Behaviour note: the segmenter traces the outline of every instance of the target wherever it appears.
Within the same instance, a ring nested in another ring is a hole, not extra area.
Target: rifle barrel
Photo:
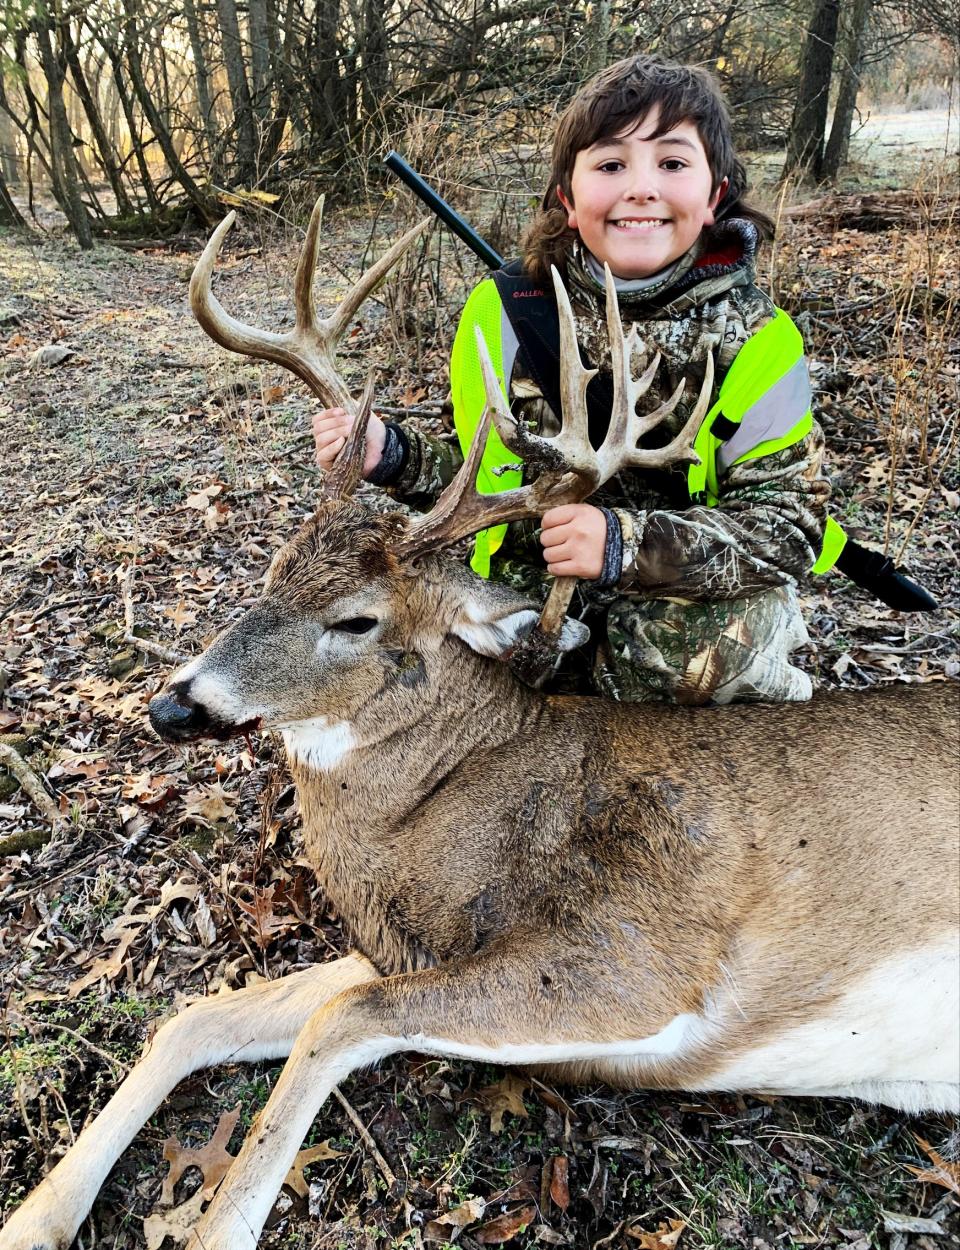
[[[446,201],[423,180],[396,151],[390,151],[383,162],[410,189],[492,270],[503,268],[503,259]]]

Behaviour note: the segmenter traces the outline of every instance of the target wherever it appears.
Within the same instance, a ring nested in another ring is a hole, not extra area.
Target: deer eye
[[[373,629],[378,623],[378,618],[359,616],[332,623],[329,628],[335,631],[354,635],[358,635],[366,633]]]

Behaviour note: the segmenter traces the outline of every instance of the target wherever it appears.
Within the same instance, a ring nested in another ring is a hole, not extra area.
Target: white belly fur
[[[924,1109],[960,1110],[960,933],[882,963],[859,981],[831,1006],[829,1013],[712,1069],[701,1090],[752,1090],[783,1094],[853,1096],[917,1111]]]

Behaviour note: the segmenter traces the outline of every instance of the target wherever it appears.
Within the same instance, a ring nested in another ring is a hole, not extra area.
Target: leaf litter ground
[[[7,234],[0,257],[2,364],[0,732],[45,780],[65,819],[66,835],[49,845],[40,815],[8,775],[0,772],[0,970],[4,987],[0,1183],[3,1210],[18,1202],[102,1105],[161,1018],[191,997],[274,977],[342,951],[341,927],[300,856],[295,796],[274,739],[177,750],[156,742],[145,723],[145,704],[170,667],[124,640],[124,588],[133,598],[139,635],[188,655],[254,599],[272,553],[309,509],[317,477],[310,465],[309,400],[289,378],[225,355],[205,340],[186,312],[186,280],[201,241],[127,252],[104,247],[86,256],[56,237],[29,241]],[[937,1116],[916,1120],[842,1101],[753,1099],[555,1089],[511,1072],[405,1055],[355,1079],[322,1110],[264,1234],[265,1247],[552,1245],[580,1247],[931,1247],[959,1243],[955,1126]],[[945,258],[956,241],[949,214],[926,226],[919,211],[916,229],[869,233],[803,219],[786,225],[771,275],[778,297],[804,328],[829,445],[837,515],[862,539],[898,554],[943,606],[930,616],[904,617],[870,601],[841,578],[821,579],[804,593],[813,641],[803,660],[825,687],[956,676],[957,383],[956,278]],[[276,1078],[278,1065],[220,1067],[185,1080],[146,1125],[112,1173],[77,1244],[126,1248],[177,1244],[222,1167],[224,1146],[233,1153]],[[421,336],[414,368],[382,306],[363,310],[344,357],[355,383],[371,359],[381,367],[381,402],[441,407],[446,389],[442,344]],[[288,321],[292,242],[239,235],[220,266],[219,294],[231,311],[274,328]],[[317,285],[323,307],[358,269],[368,222],[338,221]],[[897,764],[878,759],[878,785]],[[439,433],[443,419],[415,416]]]

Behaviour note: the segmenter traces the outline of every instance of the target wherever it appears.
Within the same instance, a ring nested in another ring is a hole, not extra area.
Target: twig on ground
[[[387,1184],[389,1192],[396,1194],[399,1190],[397,1179],[379,1150],[375,1141],[357,1113],[338,1087],[333,1087],[333,1094],[345,1111],[353,1124]]]
[[[171,664],[180,665],[186,663],[189,657],[173,649],[140,637],[135,634],[135,618],[132,591],[132,585],[136,566],[132,566],[127,570],[122,583],[122,593],[124,608],[125,631],[122,638],[145,653]]]
[[[5,743],[0,743],[0,763],[14,775],[23,789],[54,829],[60,829],[66,822],[66,818],[59,810],[51,797],[47,792],[40,777],[13,748]]]

